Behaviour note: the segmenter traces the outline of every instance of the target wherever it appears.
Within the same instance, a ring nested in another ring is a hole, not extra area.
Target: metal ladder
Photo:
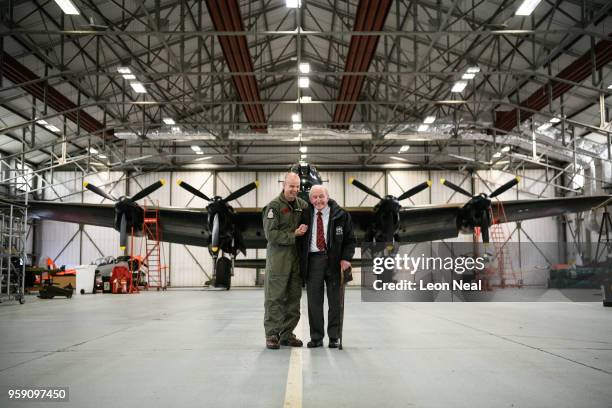
[[[162,258],[163,252],[160,244],[161,236],[161,231],[159,221],[159,209],[156,207],[148,208],[144,205],[143,209],[144,213],[143,229],[145,242],[145,255],[142,261],[147,270],[147,289],[152,288],[165,290],[165,267],[162,263]]]

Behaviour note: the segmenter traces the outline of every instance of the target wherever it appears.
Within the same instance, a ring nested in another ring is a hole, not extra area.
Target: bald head
[[[283,193],[286,200],[291,202],[295,200],[298,194],[300,187],[300,178],[298,174],[291,172],[285,174],[283,186]]]

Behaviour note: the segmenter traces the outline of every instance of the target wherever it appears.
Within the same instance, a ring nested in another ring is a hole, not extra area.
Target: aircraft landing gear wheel
[[[232,263],[230,259],[222,256],[218,258],[216,272],[215,288],[223,287],[227,290],[229,290],[231,286],[231,277]]]

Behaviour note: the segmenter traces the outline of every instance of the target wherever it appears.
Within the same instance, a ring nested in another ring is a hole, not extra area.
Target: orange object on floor
[[[131,285],[132,275],[130,271],[124,266],[115,266],[112,271],[110,280],[111,284],[112,294],[122,293],[128,293],[128,289]]]

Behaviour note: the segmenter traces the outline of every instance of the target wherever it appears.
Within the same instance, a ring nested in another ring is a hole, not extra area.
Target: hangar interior
[[[265,248],[249,248],[235,259],[259,260],[257,268],[236,265],[225,299],[202,290],[214,278],[213,255],[207,246],[160,242],[161,293],[143,291],[117,303],[106,296],[76,296],[76,310],[24,295],[27,268],[77,268],[106,258],[147,253],[145,238],[129,236],[129,249],[121,249],[117,228],[31,217],[32,202],[115,205],[86,185],[97,187],[116,198],[130,197],[162,179],[165,184],[138,202],[146,208],[171,207],[204,211],[209,203],[178,185],[182,180],[209,197],[225,197],[257,179],[259,186],[229,203],[235,209],[261,209],[281,192],[283,176],[296,162],[316,167],[332,199],[346,208],[373,208],[380,200],[352,184],[354,178],[382,197],[397,196],[430,179],[431,187],[400,202],[404,207],[462,205],[471,199],[440,183],[444,179],[473,195],[489,194],[517,176],[521,179],[493,201],[605,196],[612,193],[612,122],[609,104],[612,93],[612,2],[604,0],[75,0],[11,0],[0,2],[0,298],[7,307],[0,310],[0,317],[11,330],[0,352],[0,384],[45,384],[43,365],[60,366],[64,351],[81,353],[92,361],[59,376],[74,387],[73,400],[85,404],[92,387],[68,378],[90,378],[98,349],[130,343],[111,366],[123,371],[122,357],[135,367],[145,389],[152,390],[147,371],[158,365],[190,375],[167,382],[183,391],[184,405],[197,405],[197,396],[187,388],[201,384],[210,396],[219,380],[210,366],[197,375],[192,353],[236,373],[245,394],[210,397],[211,406],[318,406],[339,398],[312,373],[322,370],[328,375],[338,369],[330,354],[319,356],[288,350],[278,361],[261,352]],[[360,303],[361,269],[357,266],[347,294],[348,334],[355,339],[354,352],[337,363],[345,370],[371,370],[389,397],[387,406],[403,405],[402,365],[421,367],[432,382],[468,366],[469,358],[483,358],[475,342],[498,367],[490,371],[500,382],[459,402],[451,397],[470,383],[456,379],[442,395],[426,378],[408,375],[413,385],[406,391],[413,406],[485,406],[494,396],[524,406],[603,406],[612,399],[608,385],[612,369],[609,310],[601,310],[599,286],[586,286],[588,303],[562,303],[584,298],[562,290],[537,296],[548,304],[470,304],[453,310],[452,304]],[[567,268],[566,285],[581,279],[575,267],[612,261],[612,225],[605,202],[592,209],[501,224],[491,242],[526,244],[536,249],[507,256],[509,274],[494,283],[508,287],[520,302],[522,289],[550,289],[552,271]],[[342,385],[355,406],[387,405],[364,391],[367,380]],[[481,230],[423,243],[425,252],[437,244],[479,243]],[[228,361],[241,340],[253,343],[238,352],[247,368],[242,370]],[[466,370],[478,382],[490,382],[484,362]],[[19,335],[30,323],[41,323],[30,340],[20,345]],[[214,338],[201,339],[194,329],[229,337],[230,349]],[[168,395],[153,394],[145,399],[153,406],[169,404]],[[379,342],[378,332],[386,351],[367,355],[370,344]],[[515,374],[525,373],[525,381],[509,380],[500,366]],[[254,372],[262,368],[275,384],[262,383]],[[307,338],[306,305],[303,299],[301,329]],[[58,326],[66,335],[39,341]],[[184,347],[174,348],[170,332],[185,339]],[[94,371],[111,384],[121,385],[106,372]],[[414,320],[414,325],[402,326],[391,316]],[[13,300],[26,301],[23,310],[11,309]],[[134,346],[161,332],[160,337],[141,347]],[[390,314],[378,322],[376,306]],[[138,362],[160,350],[148,366]],[[63,322],[55,313],[68,315],[74,324]],[[421,349],[433,360],[413,356]],[[262,401],[248,399],[264,389]],[[132,396],[122,394],[129,406],[136,403]],[[28,309],[43,317],[29,318]]]

